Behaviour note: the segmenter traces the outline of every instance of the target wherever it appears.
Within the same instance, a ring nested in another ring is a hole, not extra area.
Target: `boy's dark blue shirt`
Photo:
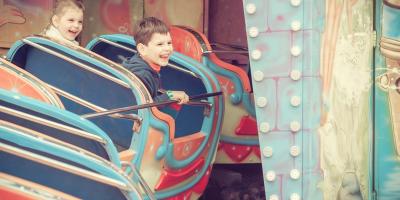
[[[160,74],[150,67],[150,65],[145,61],[137,54],[135,55],[129,59],[123,62],[122,65],[137,76],[144,84],[150,93],[153,98],[154,102],[159,102],[164,101],[169,99],[167,94],[159,94],[158,90],[160,89],[161,85],[161,83]]]

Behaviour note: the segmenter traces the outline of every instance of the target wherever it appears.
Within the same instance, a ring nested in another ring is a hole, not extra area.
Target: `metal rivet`
[[[271,147],[267,146],[263,148],[263,154],[264,156],[269,158],[270,157],[271,157],[273,153],[273,149]]]
[[[292,70],[290,74],[291,79],[296,81],[300,79],[301,77],[301,72],[298,70]]]
[[[299,31],[301,28],[301,23],[298,21],[296,20],[291,23],[291,27],[292,31]]]
[[[300,196],[296,193],[292,193],[290,197],[290,200],[300,200]]]
[[[299,122],[297,121],[292,121],[290,124],[290,128],[292,132],[298,132],[300,130],[301,126]]]
[[[267,100],[265,97],[258,97],[257,100],[257,105],[260,107],[265,107],[266,106],[268,101]]]
[[[295,169],[292,169],[290,172],[290,177],[295,180],[299,179],[300,175],[300,174],[299,170]]]
[[[249,28],[249,36],[253,38],[257,37],[259,33],[259,31],[257,27],[253,27]]]
[[[262,122],[260,125],[260,130],[262,133],[266,133],[269,132],[270,128],[270,126],[268,122]]]
[[[276,176],[276,175],[274,171],[268,171],[265,178],[266,178],[267,181],[271,182],[275,180]]]
[[[298,146],[292,146],[290,149],[290,155],[294,157],[296,157],[300,154],[300,150]]]
[[[291,0],[291,5],[296,7],[300,5],[301,4],[301,0]]]
[[[252,51],[251,56],[253,60],[259,60],[260,59],[262,54],[260,50],[256,49]]]
[[[300,105],[301,101],[300,97],[298,96],[292,96],[290,102],[292,106],[296,107]]]
[[[270,194],[269,200],[279,200],[279,197],[275,194],[271,195]]]
[[[246,12],[249,14],[254,14],[256,12],[256,8],[255,4],[251,3],[250,3],[246,5]]]
[[[264,76],[264,73],[262,71],[256,70],[258,71],[255,71],[253,76],[254,80],[258,82],[263,80]]]
[[[294,56],[299,56],[301,54],[301,50],[299,46],[293,46],[291,49],[291,54]]]

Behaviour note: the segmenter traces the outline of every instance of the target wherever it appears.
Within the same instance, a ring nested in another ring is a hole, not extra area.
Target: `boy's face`
[[[166,34],[154,33],[151,38],[148,44],[146,45],[142,44],[138,44],[138,49],[141,55],[144,60],[150,63],[156,64],[160,66],[165,66],[168,64],[169,58],[173,51],[172,42],[172,41],[171,37],[169,33]]]
[[[73,41],[79,34],[82,30],[83,15],[83,11],[77,8],[65,8],[63,12],[59,15],[55,15],[53,19],[53,23],[55,27],[59,30],[60,33],[65,39]]]

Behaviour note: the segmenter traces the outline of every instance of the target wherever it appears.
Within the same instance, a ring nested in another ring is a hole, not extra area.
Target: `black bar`
[[[160,102],[155,102],[146,104],[130,106],[112,109],[110,110],[100,112],[92,113],[81,115],[82,118],[87,118],[85,119],[96,117],[124,112],[152,107],[156,106],[156,107],[178,102],[177,100],[166,100],[168,101]],[[209,97],[221,95],[222,94],[221,90],[220,92],[208,93],[207,93],[196,95],[189,97],[189,100],[191,100]]]

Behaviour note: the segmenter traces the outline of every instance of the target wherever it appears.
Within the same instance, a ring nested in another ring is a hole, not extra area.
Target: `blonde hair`
[[[53,19],[56,15],[58,16],[62,16],[60,15],[64,14],[66,8],[75,8],[81,10],[83,13],[85,9],[82,0],[57,0],[53,8],[53,10],[49,23],[40,34],[41,35],[46,35],[46,32],[50,29],[53,24]],[[80,35],[78,35],[78,42],[80,39]]]
[[[83,13],[85,9],[83,4],[82,1],[76,0],[58,0],[55,5],[54,7],[52,16],[57,15],[59,15],[63,14],[65,8],[78,8],[76,9],[82,10]]]

